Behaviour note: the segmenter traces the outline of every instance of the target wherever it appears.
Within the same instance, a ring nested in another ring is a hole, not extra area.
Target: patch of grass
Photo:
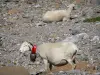
[[[83,21],[84,22],[93,22],[100,21],[100,17],[96,17],[94,18],[88,18]]]

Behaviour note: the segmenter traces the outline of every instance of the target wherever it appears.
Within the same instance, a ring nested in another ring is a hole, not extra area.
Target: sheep
[[[37,57],[38,53],[43,60],[45,66],[44,67],[46,73],[48,70],[52,70],[52,67],[55,66],[64,65],[68,63],[72,65],[72,69],[75,69],[76,65],[74,62],[75,60],[75,56],[78,51],[78,49],[77,45],[72,42],[64,42],[50,43],[44,43],[37,46],[35,45],[33,45],[27,42],[23,42],[27,44],[22,45],[24,44],[22,44],[20,51],[23,53],[28,50],[31,50],[30,59],[33,61],[37,60],[36,59],[36,55]]]
[[[37,46],[33,46],[31,56],[30,54],[30,58],[32,58],[32,59],[36,57],[34,57],[36,54],[37,52],[43,60],[44,62],[45,67],[45,71],[52,70],[52,66],[56,66],[63,65],[67,64],[67,62],[71,64],[72,65],[72,69],[75,69],[76,65],[73,61],[75,60],[75,56],[78,50],[78,48],[74,43],[70,42],[59,42],[55,43],[44,43],[36,47]]]
[[[50,11],[47,11],[43,16],[43,20],[44,22],[48,22],[57,21],[55,22],[63,20],[64,21],[68,21],[70,18],[71,11],[72,11],[74,6],[76,5],[74,3],[69,5],[67,10],[56,10],[52,11],[54,10]]]

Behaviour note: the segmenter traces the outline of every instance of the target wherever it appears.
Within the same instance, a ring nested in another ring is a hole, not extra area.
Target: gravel
[[[72,37],[80,33],[86,33],[87,35],[76,43],[78,46],[80,50],[78,53],[77,57],[79,60],[80,61],[87,61],[93,65],[96,63],[100,64],[100,22],[89,23],[85,22],[84,24],[83,20],[86,18],[88,18],[96,16],[100,16],[100,13],[97,13],[95,12],[100,10],[100,6],[96,6],[92,5],[92,6],[81,5],[80,7],[76,6],[77,9],[72,11],[72,16],[74,15],[78,15],[78,17],[71,20],[67,22],[61,22],[63,21],[57,22],[46,23],[42,21],[42,16],[45,12],[49,10],[62,9],[66,9],[66,5],[67,5],[70,3],[65,0],[60,0],[63,2],[61,2],[54,0],[55,1],[49,0],[37,0],[37,2],[34,2],[34,0],[33,1],[32,3],[30,2],[28,3],[21,0],[19,2],[16,0],[2,0],[2,2],[0,2],[0,65],[3,66],[10,66],[19,65],[23,66],[27,69],[28,69],[31,74],[34,74],[39,72],[44,69],[42,60],[39,59],[41,58],[37,58],[36,62],[32,63],[34,62],[30,61],[30,51],[28,51],[24,54],[19,53],[19,49],[21,45],[24,41],[27,41],[38,45],[44,42],[55,42],[62,41],[69,37]],[[70,71],[53,73],[53,75],[90,75],[87,73],[82,71],[72,70]],[[98,66],[97,73],[94,75],[99,75],[100,69]],[[40,61],[40,63],[36,63]],[[33,0],[30,0],[28,1],[32,1]],[[71,39],[75,40],[74,38]]]

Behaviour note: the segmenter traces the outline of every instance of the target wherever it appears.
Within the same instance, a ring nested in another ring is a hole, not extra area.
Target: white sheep
[[[37,50],[35,45],[35,51],[36,51],[38,52],[34,52],[34,45],[32,49],[33,53],[32,51],[31,56],[32,60],[34,58],[36,57],[34,57],[35,53],[38,53],[43,60],[45,65],[45,70],[47,71],[49,68],[51,71],[52,67],[52,64],[54,66],[67,64],[67,62],[71,64],[72,65],[72,69],[74,69],[76,65],[73,61],[74,61],[76,53],[77,53],[78,49],[76,45],[74,43],[70,42],[59,42],[55,43],[44,43],[38,46],[37,45]]]
[[[72,5],[71,3],[68,7],[67,5],[68,9],[66,10],[56,10],[52,11],[54,10],[50,11],[47,11],[43,16],[43,21],[46,22],[58,21],[63,20],[64,21],[68,21],[70,19],[70,15],[72,10],[75,5],[74,2]]]
[[[31,49],[30,59],[34,61],[35,61],[37,53],[38,54],[39,54],[42,59],[43,59],[45,67],[44,66],[46,72],[49,68],[51,71],[52,67],[53,66],[62,65],[67,64],[67,62],[71,64],[72,65],[72,69],[74,69],[76,65],[73,61],[75,60],[75,56],[78,50],[78,47],[72,42],[64,42],[50,43],[44,43],[37,46],[35,44],[32,48],[32,45],[30,43],[26,42],[24,42],[21,47],[20,50],[20,51],[24,53],[26,51]]]

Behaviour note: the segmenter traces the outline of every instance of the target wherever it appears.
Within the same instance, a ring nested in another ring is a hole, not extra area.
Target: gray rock
[[[44,26],[46,24],[42,22],[40,22],[36,24],[37,28],[39,26]]]
[[[41,62],[39,63],[31,62],[29,57],[30,51],[26,51],[21,57],[21,55],[19,51],[20,45],[23,41],[29,41],[33,43],[38,45],[44,42],[50,42],[65,41],[65,42],[70,41],[77,43],[77,44],[79,48],[79,55],[77,55],[78,60],[84,60],[89,61],[90,59],[90,55],[93,59],[93,61],[98,63],[100,60],[100,42],[98,45],[100,34],[100,22],[88,23],[81,22],[86,18],[91,17],[93,17],[100,16],[100,8],[99,4],[98,6],[91,5],[93,6],[82,5],[78,5],[80,6],[75,10],[72,11],[71,15],[77,15],[77,17],[67,22],[60,22],[46,23],[42,22],[42,17],[44,12],[54,9],[54,10],[63,9],[67,9],[65,4],[69,5],[69,1],[67,0],[0,0],[0,42],[0,64],[3,66],[23,66],[27,69],[33,69],[32,72],[34,75],[40,71],[38,70],[43,70],[44,67],[43,62],[41,59],[37,59],[36,62]],[[88,74],[84,72],[68,71],[66,73],[62,72],[62,73],[59,72],[53,74],[58,74],[77,75],[86,75]],[[10,10],[13,9],[15,10],[11,12],[13,14],[8,14],[9,10]],[[68,34],[67,37],[63,34]],[[16,8],[19,11],[17,12],[16,13]],[[49,36],[53,34],[55,35],[53,36]],[[98,37],[94,37],[97,36],[99,36]],[[96,43],[96,44],[93,43],[97,42]],[[90,63],[92,62],[91,60]],[[99,72],[99,67],[98,70]],[[69,0],[71,1],[73,0]]]
[[[100,41],[100,40],[99,36],[94,36],[91,40],[91,42],[95,43],[99,43]]]
[[[69,42],[67,41],[72,42],[77,42],[82,40],[83,39],[88,39],[89,37],[89,35],[85,33],[79,33],[81,34],[74,35],[70,37],[68,37],[64,40],[62,41],[65,42]]]

